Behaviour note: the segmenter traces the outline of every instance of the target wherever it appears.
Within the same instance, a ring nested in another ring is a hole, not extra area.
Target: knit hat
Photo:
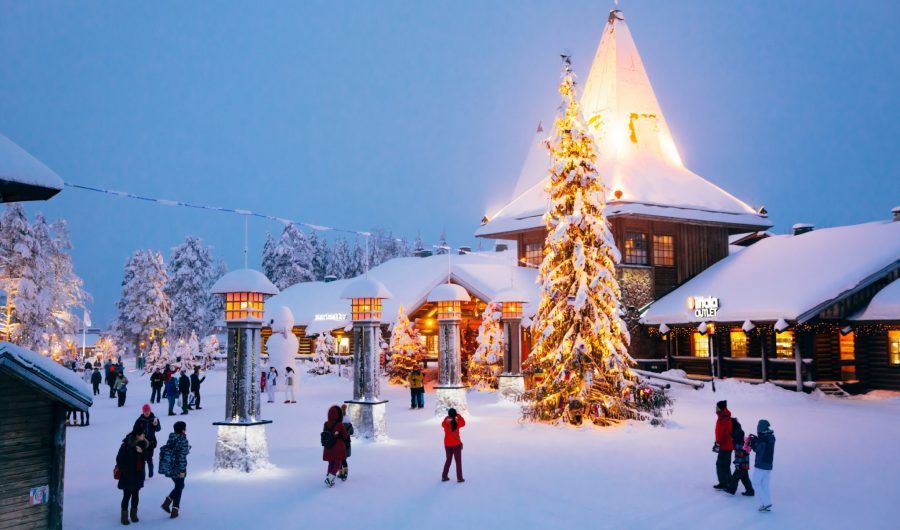
[[[722,400],[718,402],[717,403],[717,407],[721,410],[725,410],[727,407],[727,402],[726,400]]]
[[[760,419],[758,423],[757,428],[757,432],[764,432],[770,430],[771,426],[769,421],[764,419]]]
[[[152,410],[150,405],[148,404],[144,404],[142,407],[142,413],[150,413],[151,411]]]

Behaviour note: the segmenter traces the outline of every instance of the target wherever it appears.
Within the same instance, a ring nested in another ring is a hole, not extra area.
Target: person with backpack
[[[722,400],[717,403],[716,407],[717,421],[715,427],[715,442],[713,448],[713,452],[717,453],[716,468],[718,482],[713,487],[718,490],[727,490],[731,477],[731,458],[734,445],[732,437],[732,424],[731,413],[727,407],[727,401]]]
[[[190,379],[183,367],[178,380],[178,389],[180,393],[182,401],[181,407],[182,409],[181,415],[187,415],[190,408],[189,397],[191,385]]]
[[[442,422],[442,427],[444,431],[444,442],[446,458],[442,474],[442,482],[449,481],[449,471],[452,459],[455,459],[455,466],[457,481],[459,484],[465,482],[462,472],[461,456],[463,447],[460,436],[460,429],[466,425],[465,419],[456,412],[455,408],[450,408],[447,415]]]
[[[347,447],[345,442],[349,438],[343,423],[342,411],[339,406],[334,405],[329,408],[327,415],[327,420],[323,426],[323,430],[321,434],[321,443],[323,447],[323,461],[328,462],[327,472],[325,483],[329,488],[334,486],[336,477],[342,466],[342,464],[347,455]]]
[[[99,388],[102,381],[102,376],[99,371],[99,367],[95,366],[92,374],[91,375],[91,382],[93,389],[93,395],[95,396],[100,394]]]
[[[115,385],[115,390],[118,396],[118,407],[124,407],[127,395],[127,386],[129,381],[123,372],[118,372],[117,379]]]
[[[274,403],[276,390],[277,390],[277,382],[278,372],[274,366],[270,366],[268,371],[266,375],[266,384],[265,386],[268,399],[268,403]]]
[[[136,424],[132,430],[123,440],[116,457],[116,466],[113,474],[118,480],[117,488],[123,491],[123,495],[121,503],[121,524],[126,525],[139,522],[137,512],[139,500],[139,492],[145,482],[143,452],[147,446],[147,442],[141,430]]]
[[[168,416],[173,416],[177,414],[173,411],[178,394],[178,379],[174,377],[170,374],[169,378],[165,381],[165,393],[168,404]]]
[[[285,399],[284,403],[296,403],[295,397],[296,375],[293,369],[289,365],[285,370],[285,380],[284,384],[285,392]]]
[[[761,512],[771,512],[772,505],[770,485],[771,472],[773,468],[775,437],[768,420],[762,419],[758,422],[756,435],[750,434],[748,443],[755,454],[754,471],[754,481],[756,482],[761,504],[757,510]]]
[[[150,403],[159,403],[161,400],[162,390],[164,381],[162,373],[157,369],[151,374],[150,380],[151,388],[151,394]]]
[[[341,420],[347,435],[347,436],[344,442],[346,447],[346,453],[345,457],[342,461],[341,468],[337,476],[343,481],[347,480],[349,472],[347,459],[351,456],[351,442],[354,431],[352,424],[347,415],[347,404],[341,404]]]
[[[743,483],[745,490],[742,495],[747,496],[754,496],[755,494],[749,475],[749,446],[745,444],[745,435],[737,418],[732,418],[732,434],[734,449],[734,470],[728,487],[725,491],[732,495],[736,493],[739,482]]]
[[[422,408],[424,407],[424,397],[425,393],[424,382],[424,376],[420,369],[417,367],[410,372],[408,379],[411,397],[411,409]]]
[[[174,485],[173,489],[166,498],[161,506],[163,510],[170,514],[170,518],[175,518],[179,516],[181,498],[185,483],[187,467],[187,456],[190,452],[191,447],[187,438],[185,421],[177,421],[174,426],[165,445],[160,449],[159,472],[172,479]]]
[[[143,452],[144,458],[148,468],[148,476],[153,478],[154,472],[154,466],[153,461],[154,451],[158,444],[156,433],[162,429],[159,421],[152,411],[150,403],[142,405],[142,412],[135,422],[134,427],[139,427],[147,442],[147,446]]]
[[[190,377],[190,388],[194,398],[194,409],[201,410],[200,401],[201,397],[200,392],[200,388],[201,384],[205,381],[205,376],[201,378],[199,374],[199,367],[195,366],[194,371]]]

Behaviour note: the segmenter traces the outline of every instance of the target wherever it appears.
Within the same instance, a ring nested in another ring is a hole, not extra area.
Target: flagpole
[[[83,322],[83,326],[82,355],[82,361],[83,363],[85,359],[86,349],[86,327]]]

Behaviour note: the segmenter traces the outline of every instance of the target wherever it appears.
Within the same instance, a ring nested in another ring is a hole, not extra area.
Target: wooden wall
[[[861,329],[856,332],[855,343],[857,367],[857,376],[868,388],[875,389],[900,390],[900,366],[893,366],[889,364],[889,348],[887,331],[871,329]],[[900,323],[892,328],[900,330]]]

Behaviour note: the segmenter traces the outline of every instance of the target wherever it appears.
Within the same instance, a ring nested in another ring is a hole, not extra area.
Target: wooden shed
[[[85,411],[93,404],[90,388],[73,372],[44,356],[3,341],[0,345],[0,529],[62,529],[64,471],[65,467],[66,413],[68,409]]]

